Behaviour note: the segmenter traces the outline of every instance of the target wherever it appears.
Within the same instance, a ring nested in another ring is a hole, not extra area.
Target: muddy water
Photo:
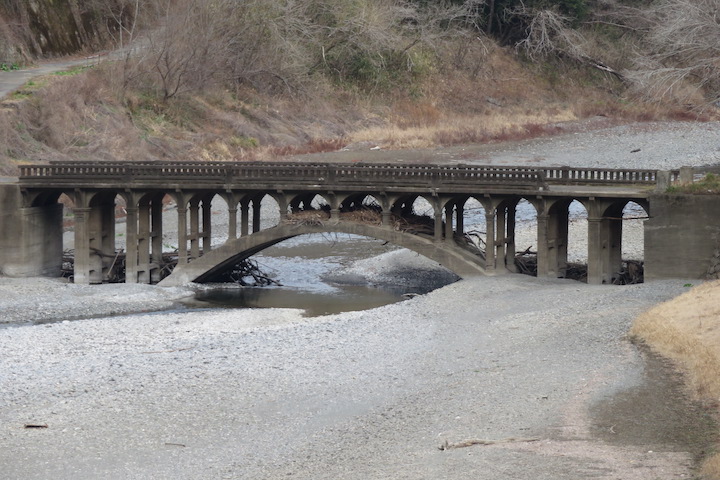
[[[356,261],[380,255],[397,249],[381,241],[364,237],[341,234],[326,235],[306,235],[292,239],[266,250],[252,258],[259,266],[262,272],[280,283],[281,287],[233,288],[226,285],[207,288],[197,294],[189,306],[203,308],[296,308],[304,310],[306,316],[314,316],[367,309],[401,301],[411,294],[423,294],[450,283],[453,279],[447,275],[429,275],[424,271],[405,270],[391,273],[395,277],[400,276],[399,281],[372,282],[359,273],[347,273],[346,268]]]
[[[669,362],[643,348],[641,352],[645,361],[637,384],[601,399],[595,403],[591,410],[593,435],[613,445],[645,445],[656,451],[690,452],[697,462],[707,455],[708,446],[715,444],[717,437],[717,425],[711,414],[711,409],[707,409],[690,399],[679,375]]]

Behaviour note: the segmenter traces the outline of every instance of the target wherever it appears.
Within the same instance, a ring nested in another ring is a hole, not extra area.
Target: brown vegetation
[[[632,94],[641,70],[631,57],[640,51],[671,66],[672,55],[659,57],[656,30],[670,26],[662,11],[624,6],[608,0],[588,11],[584,0],[565,0],[548,9],[545,2],[503,0],[436,3],[365,0],[358,2],[303,0],[288,3],[269,1],[117,0],[86,2],[73,18],[102,19],[107,31],[102,38],[124,48],[111,61],[77,75],[34,80],[0,106],[0,171],[11,174],[19,163],[67,158],[107,160],[169,159],[245,160],[336,150],[349,144],[409,148],[518,139],[555,133],[558,124],[594,116],[631,120],[713,118],[706,101],[713,98],[715,82],[702,80],[692,94],[667,103],[647,102]],[[0,40],[31,52],[17,39],[29,33],[22,2],[8,1],[0,5],[0,32],[10,32]],[[690,74],[675,82],[674,93],[693,86]],[[707,9],[720,0],[704,0],[696,9]],[[100,44],[80,35],[86,48]],[[708,44],[698,58],[714,54]],[[701,117],[692,108],[706,109]],[[643,94],[654,90],[644,85]]]
[[[708,407],[718,412],[720,404],[720,305],[717,300],[720,293],[720,282],[714,281],[694,288],[677,298],[653,308],[636,319],[630,334],[649,345],[654,351],[674,361],[685,374],[686,380],[694,395]],[[709,479],[720,479],[720,453],[705,460],[702,470],[703,475]]]

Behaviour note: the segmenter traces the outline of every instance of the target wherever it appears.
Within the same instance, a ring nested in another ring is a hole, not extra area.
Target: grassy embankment
[[[718,412],[720,407],[720,300],[720,281],[714,281],[699,286],[672,300],[657,306],[637,318],[631,330],[632,336],[648,345],[659,354],[674,361],[683,373],[686,381],[694,397],[707,407]],[[720,479],[720,452],[716,452],[704,460],[701,470],[703,478],[714,480]]]

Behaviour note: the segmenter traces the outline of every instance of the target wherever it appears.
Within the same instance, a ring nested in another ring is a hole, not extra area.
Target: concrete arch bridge
[[[633,201],[650,213],[649,196],[679,179],[679,171],[473,166],[345,164],[158,162],[59,162],[46,165],[23,166],[17,184],[18,221],[23,231],[17,247],[24,269],[50,275],[59,273],[62,256],[62,206],[57,201],[63,193],[74,201],[75,283],[99,283],[110,278],[116,256],[116,199],[121,197],[126,214],[126,281],[170,285],[203,280],[213,273],[285,239],[306,233],[343,232],[378,238],[421,253],[460,275],[490,275],[514,271],[516,210],[519,201],[526,200],[537,210],[538,276],[563,277],[567,263],[568,209],[573,200],[581,201],[588,213],[588,283],[608,283],[621,266],[622,208]],[[177,206],[178,242],[178,265],[170,276],[162,279],[163,200],[170,196]],[[471,199],[483,205],[486,227],[485,247],[469,243],[465,230],[465,207]],[[227,242],[212,249],[211,200],[221,196],[228,208]],[[271,197],[278,206],[279,224],[262,229],[262,200]],[[432,207],[430,215],[418,216],[412,206],[420,198]]]

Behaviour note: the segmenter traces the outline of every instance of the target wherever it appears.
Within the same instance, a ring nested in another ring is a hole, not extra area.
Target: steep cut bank
[[[43,58],[76,54],[77,52],[97,50],[108,46],[120,27],[118,21],[129,13],[122,0],[86,1],[81,2],[71,1],[38,0],[30,1],[8,0],[0,4],[0,62],[9,66],[26,64],[38,58]]]

